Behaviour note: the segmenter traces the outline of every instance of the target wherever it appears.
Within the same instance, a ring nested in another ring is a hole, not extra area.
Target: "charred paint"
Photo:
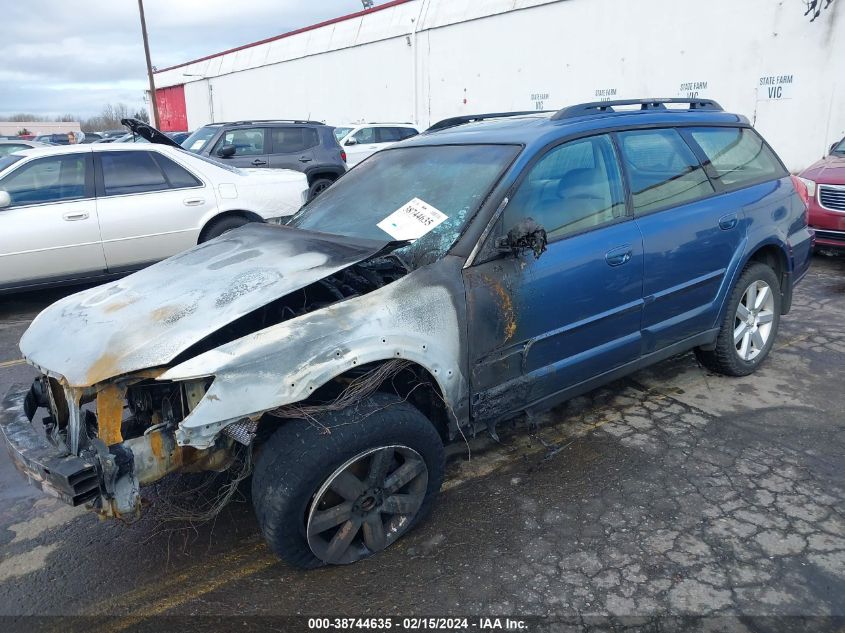
[[[506,341],[510,340],[516,332],[517,328],[516,316],[511,298],[507,291],[500,282],[486,275],[482,277],[486,282],[496,298],[499,309],[504,323],[503,328],[503,333]]]
[[[97,393],[96,401],[97,409],[98,435],[108,447],[123,440],[121,428],[125,390],[114,383],[106,386]]]

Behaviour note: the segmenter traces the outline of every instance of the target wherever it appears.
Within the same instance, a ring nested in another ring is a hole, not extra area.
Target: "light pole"
[[[138,0],[142,34],[145,53],[149,84],[150,94],[152,106],[154,125],[158,129],[160,126],[159,115],[154,81],[153,70],[151,62],[149,46],[143,4],[143,0]]]

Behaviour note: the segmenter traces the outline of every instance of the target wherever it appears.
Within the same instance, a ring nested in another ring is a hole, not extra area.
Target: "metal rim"
[[[428,485],[428,469],[421,455],[411,448],[401,445],[391,445],[367,450],[353,457],[338,468],[327,478],[315,495],[309,509],[306,526],[307,543],[316,557],[329,564],[349,564],[384,549],[394,542],[409,528],[423,503]]]
[[[735,351],[743,361],[752,361],[763,351],[772,333],[775,305],[772,288],[764,281],[756,280],[749,285],[742,297],[736,311],[733,336]]]

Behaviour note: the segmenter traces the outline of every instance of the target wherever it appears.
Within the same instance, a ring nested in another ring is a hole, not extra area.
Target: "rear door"
[[[226,131],[220,136],[210,153],[211,157],[220,160],[233,167],[246,168],[269,168],[269,129],[262,127],[252,127],[250,128],[239,128]],[[219,153],[224,145],[232,145],[236,148],[234,155],[227,157],[221,157]]]
[[[0,210],[0,287],[8,287],[48,279],[67,279],[105,272],[106,266],[102,248],[94,192],[92,153],[87,151],[47,157],[28,161],[0,179],[0,188],[8,192],[11,198],[11,205]]]
[[[543,226],[548,234],[548,248],[537,260],[529,252],[518,257],[504,255],[466,269],[471,377],[476,415],[506,415],[543,400],[549,403],[561,397],[562,391],[637,359],[640,353],[640,326],[642,302],[642,241],[638,227],[626,210],[623,182],[612,140],[606,134],[573,141],[554,147],[529,168],[503,212],[497,234],[503,235],[529,217]]]
[[[318,133],[313,128],[304,126],[285,126],[270,128],[271,148],[270,152],[269,167],[280,169],[289,169],[299,171],[304,171],[316,161],[315,150],[319,143]]]
[[[720,291],[734,259],[738,257],[746,226],[742,214],[742,207],[719,195],[704,166],[678,129],[668,128],[619,132],[618,139],[636,218],[643,237],[644,252],[643,311],[643,355],[679,343],[714,327]]]
[[[153,150],[133,151],[103,151],[95,153],[97,168],[97,204],[105,256],[110,272],[132,269],[163,259],[195,245],[198,239],[200,219],[216,206],[214,192],[197,176],[165,155]]]

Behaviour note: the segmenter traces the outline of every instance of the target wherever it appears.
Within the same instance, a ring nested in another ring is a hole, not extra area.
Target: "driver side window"
[[[570,142],[552,149],[531,168],[504,211],[504,228],[508,229],[526,218],[531,218],[545,228],[549,242],[612,222],[626,214],[621,174],[612,143],[608,136],[602,135]]]

